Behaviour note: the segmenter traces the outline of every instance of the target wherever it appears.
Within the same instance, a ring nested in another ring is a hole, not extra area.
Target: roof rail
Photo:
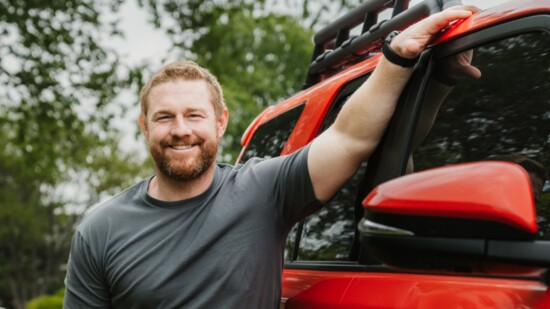
[[[329,73],[340,68],[346,63],[356,62],[369,56],[369,53],[381,47],[384,38],[393,30],[401,30],[423,18],[440,11],[450,6],[462,4],[460,0],[426,0],[408,9],[409,0],[369,0],[325,27],[315,34],[314,39],[315,46],[304,88],[305,89],[321,81],[321,74]],[[393,8],[392,18],[378,22],[378,14],[388,8]],[[356,27],[362,23],[362,30],[360,35],[350,38],[350,30]]]

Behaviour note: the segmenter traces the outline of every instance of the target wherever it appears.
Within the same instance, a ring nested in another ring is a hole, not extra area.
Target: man
[[[214,160],[220,140],[228,124],[228,113],[223,103],[221,88],[213,76],[195,64],[187,62],[171,64],[161,70],[142,90],[140,124],[155,163],[155,175],[119,194],[93,211],[78,228],[73,239],[66,280],[65,308],[277,308],[280,298],[283,251],[286,235],[293,224],[314,211],[332,197],[376,147],[394,110],[395,103],[413,71],[411,67],[403,67],[383,58],[366,83],[360,87],[343,108],[333,125],[309,145],[291,155],[265,160],[254,159],[235,167],[215,164]],[[461,7],[438,13],[410,27],[395,38],[390,46],[394,61],[399,58],[414,59],[421,53],[433,35],[453,21],[471,16],[473,8]]]

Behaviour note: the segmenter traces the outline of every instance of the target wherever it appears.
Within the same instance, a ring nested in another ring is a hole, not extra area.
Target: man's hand
[[[412,59],[418,57],[437,33],[451,24],[457,21],[468,17],[479,10],[473,6],[456,6],[430,16],[422,20],[406,29],[392,40],[391,47],[397,54],[403,57]]]
[[[469,79],[479,79],[481,76],[481,72],[477,67],[470,65],[473,57],[473,50],[468,50],[442,59],[438,64],[434,74],[434,78],[445,85],[449,86],[453,86],[462,80]]]

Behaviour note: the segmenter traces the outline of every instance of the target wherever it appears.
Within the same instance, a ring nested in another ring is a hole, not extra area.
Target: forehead
[[[206,82],[202,80],[176,80],[174,81],[169,81],[155,86],[151,89],[148,100],[149,102],[149,112],[153,112],[160,109],[175,108],[187,108],[211,110],[213,111],[213,106],[210,99],[211,99],[209,90]]]

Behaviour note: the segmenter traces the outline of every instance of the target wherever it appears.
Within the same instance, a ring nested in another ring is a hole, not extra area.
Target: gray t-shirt
[[[218,165],[211,188],[199,196],[178,202],[166,202],[154,199],[147,194],[148,179],[122,192],[93,211],[79,226],[73,239],[66,278],[65,308],[277,308],[280,300],[283,253],[286,237],[292,225],[321,206],[315,198],[307,167],[307,152],[309,146],[291,155],[265,160],[253,159],[240,166]]]

